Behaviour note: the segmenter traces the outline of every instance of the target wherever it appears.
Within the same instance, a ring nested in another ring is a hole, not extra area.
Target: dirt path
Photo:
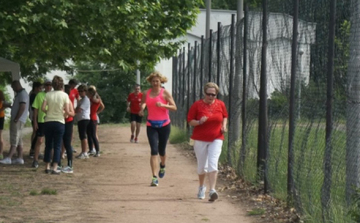
[[[74,174],[48,175],[44,173],[44,164],[42,163],[37,171],[31,168],[31,160],[27,158],[24,166],[10,165],[0,165],[0,222],[95,222],[158,223],[190,223],[194,222],[241,223],[255,222],[255,220],[245,216],[245,210],[238,202],[234,203],[226,194],[220,192],[220,199],[212,204],[206,200],[200,200],[196,199],[197,187],[196,162],[184,156],[184,151],[169,145],[167,149],[168,159],[165,178],[159,180],[159,187],[150,187],[151,175],[149,163],[149,149],[144,127],[141,132],[140,143],[136,144],[129,142],[129,127],[121,127],[117,125],[99,126],[99,135],[102,152],[101,157],[74,161]],[[42,195],[41,192],[45,189],[56,191],[56,195]],[[75,133],[75,148],[79,151],[79,142]],[[29,147],[28,139],[25,145],[26,155]],[[32,197],[29,193],[36,194]],[[8,147],[4,147],[6,152]]]

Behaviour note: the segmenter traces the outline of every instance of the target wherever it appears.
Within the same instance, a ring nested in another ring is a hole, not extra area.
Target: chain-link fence
[[[211,33],[210,37],[181,50],[178,56],[173,58],[173,95],[178,107],[178,112],[172,115],[172,123],[190,132],[191,130],[186,123],[186,114],[192,103],[202,97],[202,88],[205,83],[211,81],[217,83],[220,88],[219,98],[225,102],[229,112],[229,131],[222,158],[230,165],[237,169],[240,176],[251,182],[264,182],[264,191],[292,203],[308,222],[351,222],[348,211],[353,190],[360,187],[360,59],[360,2],[347,0],[342,1],[330,0],[269,0],[263,2],[263,8],[246,10],[245,17],[235,24],[234,15],[230,26],[219,26],[218,31]]]

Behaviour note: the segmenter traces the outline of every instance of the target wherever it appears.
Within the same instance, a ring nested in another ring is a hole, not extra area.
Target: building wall
[[[196,22],[195,26],[189,31],[188,30],[188,35],[184,36],[181,40],[186,40],[185,44],[181,48],[185,47],[186,53],[188,48],[188,43],[190,43],[190,47],[193,47],[196,40],[200,45],[201,41],[201,36],[204,35],[205,37],[206,25],[206,9],[201,9]],[[219,21],[224,26],[231,24],[231,18],[232,14],[236,14],[236,11],[224,10],[212,10],[210,18],[210,28],[215,32],[217,31],[218,23]],[[168,79],[168,83],[163,86],[172,93],[172,59],[163,59],[156,65],[155,69],[165,75]]]

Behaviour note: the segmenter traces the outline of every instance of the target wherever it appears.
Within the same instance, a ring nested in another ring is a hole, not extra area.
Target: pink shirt
[[[168,102],[164,99],[163,94],[164,90],[163,87],[160,91],[159,95],[155,97],[150,97],[150,92],[151,94],[152,89],[147,90],[146,100],[146,104],[148,111],[147,126],[151,126],[157,128],[165,126],[169,124],[170,122],[169,112],[168,109],[161,107],[157,107],[155,103],[160,102],[164,104],[168,104]]]

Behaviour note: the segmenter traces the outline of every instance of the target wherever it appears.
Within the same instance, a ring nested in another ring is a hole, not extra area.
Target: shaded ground
[[[145,133],[145,127],[141,130],[140,143],[136,144],[129,142],[129,127],[116,125],[100,125],[99,130],[100,145],[102,152],[101,157],[74,161],[74,174],[49,175],[44,173],[44,163],[40,162],[40,166],[36,171],[31,166],[31,161],[27,156],[29,148],[29,135],[25,141],[25,165],[0,165],[0,222],[119,222],[142,223],[209,222],[240,223],[260,222],[260,218],[246,217],[246,211],[250,209],[240,202],[236,195],[231,195],[225,190],[219,194],[220,196],[218,201],[211,203],[206,200],[200,200],[196,199],[197,187],[196,163],[187,151],[169,145],[167,149],[168,159],[165,178],[159,180],[159,187],[150,187],[151,175],[149,163],[149,156],[150,152]],[[76,132],[73,145],[79,152],[79,143]],[[219,181],[219,188],[224,188],[226,184]],[[47,192],[54,192],[56,195],[43,195]],[[8,151],[8,144],[6,143],[4,151]],[[62,161],[66,164],[66,160]]]

